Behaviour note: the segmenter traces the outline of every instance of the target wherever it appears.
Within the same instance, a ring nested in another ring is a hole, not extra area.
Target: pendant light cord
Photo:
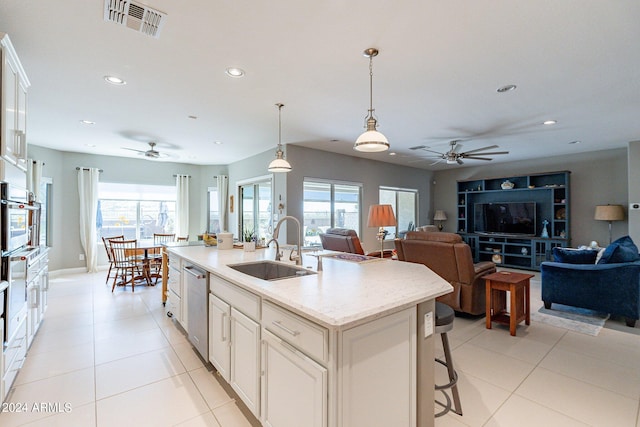
[[[369,68],[370,72],[370,113],[372,116],[373,108],[373,104],[372,100],[373,98],[372,94],[373,88],[373,82],[372,84],[373,78],[373,67],[372,69],[373,56],[369,56],[370,62]]]
[[[282,143],[281,145],[281,110],[284,105],[280,103],[277,104],[279,111],[279,129],[278,144],[278,148],[281,152]]]

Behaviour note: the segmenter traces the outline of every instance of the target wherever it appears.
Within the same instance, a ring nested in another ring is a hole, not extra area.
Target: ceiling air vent
[[[162,26],[166,17],[165,13],[153,9],[145,5],[127,0],[105,0],[104,13],[104,20],[116,23],[155,38],[159,37]]]

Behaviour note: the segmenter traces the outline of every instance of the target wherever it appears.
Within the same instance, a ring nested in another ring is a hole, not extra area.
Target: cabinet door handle
[[[281,324],[281,321],[273,321],[272,324],[277,327],[291,335],[294,336],[294,337],[299,335],[300,333],[301,332],[292,330],[285,326]]]
[[[226,322],[227,314],[223,312],[221,318],[221,330],[222,342],[224,342],[227,340],[226,331]]]

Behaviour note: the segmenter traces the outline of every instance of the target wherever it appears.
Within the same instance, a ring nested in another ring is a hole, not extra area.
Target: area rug
[[[553,304],[551,309],[547,309],[543,306],[537,312],[531,313],[531,321],[540,322],[554,326],[593,336],[597,336],[609,317],[609,314],[597,312],[596,311],[557,304]]]

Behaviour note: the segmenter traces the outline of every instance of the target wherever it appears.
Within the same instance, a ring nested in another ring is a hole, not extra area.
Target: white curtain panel
[[[228,176],[224,175],[217,175],[217,182],[218,198],[220,217],[220,231],[228,231],[228,180]]]
[[[80,206],[80,213],[79,217],[80,229],[80,238],[85,254],[87,272],[92,273],[97,272],[97,235],[96,224],[98,196],[99,169],[95,168],[78,168],[78,186]]]
[[[189,233],[189,175],[182,175],[178,174],[176,177],[176,223],[175,232],[176,236],[187,236]]]

